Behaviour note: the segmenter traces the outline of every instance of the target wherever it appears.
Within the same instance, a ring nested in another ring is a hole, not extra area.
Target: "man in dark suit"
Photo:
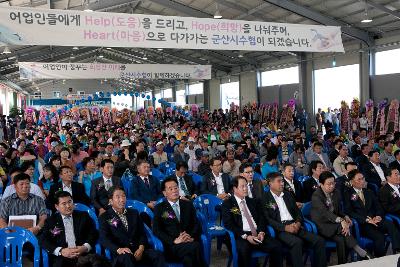
[[[322,162],[317,160],[318,161],[312,161],[309,165],[309,174],[310,178],[304,181],[303,184],[303,202],[307,202],[311,201],[312,193],[319,188],[319,177],[322,172],[323,172],[324,166]]]
[[[275,230],[277,234],[277,239],[287,246],[289,247],[289,253],[291,257],[292,267],[303,267],[304,265],[302,260],[298,260],[302,258],[303,242],[310,245],[314,250],[314,262],[315,266],[322,267],[327,266],[325,247],[325,240],[319,236],[304,230],[302,225],[303,221],[301,212],[292,194],[287,191],[284,191],[284,180],[280,173],[274,172],[276,173],[271,173],[267,176],[270,190],[266,192],[262,201],[262,204],[264,215],[268,222]]]
[[[162,253],[148,247],[149,246],[145,232],[143,223],[137,211],[132,209],[126,209],[126,196],[123,188],[118,186],[112,186],[108,192],[108,195],[111,206],[107,211],[100,216],[100,241],[101,245],[110,250],[112,254],[113,262],[113,266],[133,267],[138,263],[143,263],[151,266],[164,267],[165,263],[164,257]]]
[[[355,157],[355,161],[360,168],[361,170],[363,166],[369,162],[369,157],[368,155],[371,150],[368,144],[362,144],[361,147],[361,155],[359,155],[356,159]]]
[[[374,150],[369,152],[369,157],[370,161],[366,164],[361,167],[360,169],[364,175],[365,178],[368,183],[370,183],[374,184],[380,188],[380,187],[386,183],[385,172],[386,168],[384,164],[380,163],[380,154],[378,151]]]
[[[335,179],[336,184],[335,185],[335,190],[339,192],[342,199],[343,199],[344,192],[347,188],[351,187],[350,180],[348,177],[348,173],[353,170],[357,169],[357,164],[353,162],[349,162],[345,164],[345,174]]]
[[[347,262],[348,251],[352,249],[360,256],[363,258],[371,258],[366,251],[360,247],[355,239],[351,234],[350,229],[352,222],[349,216],[344,213],[341,207],[340,201],[341,203],[340,194],[335,189],[335,179],[333,174],[325,170],[319,177],[320,187],[313,193],[311,204],[311,219],[315,222],[319,234],[325,238],[333,239],[337,246],[338,264],[343,264]]]
[[[233,186],[233,195],[224,201],[222,207],[222,218],[225,228],[233,232],[236,240],[238,259],[238,266],[243,267],[251,265],[251,254],[253,250],[259,250],[270,254],[270,266],[283,266],[282,251],[281,244],[276,240],[266,235],[265,231],[267,226],[260,205],[257,205],[257,201],[248,197],[248,187],[246,179],[240,176],[234,178],[232,182]]]
[[[390,163],[389,166],[390,167],[396,167],[400,172],[400,149],[399,149],[394,152],[394,156],[396,160]]]
[[[239,168],[240,176],[244,177],[247,181],[248,187],[248,197],[250,198],[259,199],[263,196],[264,192],[264,187],[261,180],[257,179],[253,179],[254,173],[254,171],[251,163],[243,163]]]
[[[49,194],[47,200],[47,208],[51,209],[54,213],[55,209],[55,201],[54,197],[56,192],[61,191],[66,191],[70,193],[75,203],[80,203],[89,206],[91,202],[89,198],[86,194],[83,184],[73,181],[73,172],[69,166],[60,166],[60,175],[61,181],[56,184],[54,184],[50,187]]]
[[[187,153],[184,152],[185,148],[185,142],[181,142],[177,147],[177,148],[173,155],[173,159],[176,164],[182,161],[187,163],[189,161],[190,157]]]
[[[282,167],[283,180],[284,184],[284,190],[291,194],[294,199],[295,199],[297,207],[301,209],[303,205],[303,190],[301,184],[298,180],[294,179],[295,170],[293,165],[289,163],[285,163]]]
[[[400,191],[399,193],[400,177],[399,172],[396,167],[390,167],[386,172],[386,176],[387,182],[380,190],[378,194],[379,201],[383,208],[386,213],[390,213],[395,215],[400,216]]]
[[[400,235],[393,223],[384,219],[384,213],[377,199],[374,194],[370,189],[364,188],[365,182],[363,174],[357,170],[353,170],[348,174],[352,187],[344,191],[344,205],[346,214],[357,220],[361,231],[361,235],[367,237],[373,241],[374,247],[374,253],[375,257],[380,257],[386,255],[385,246],[385,234],[388,233],[391,238],[392,249],[395,253],[399,251],[400,247]]]
[[[176,169],[175,174],[174,174],[168,177],[177,179],[179,187],[179,194],[182,200],[191,200],[197,197],[196,193],[197,189],[195,184],[191,176],[187,175],[188,166],[186,162],[182,161],[178,161],[176,165]]]
[[[139,161],[137,166],[138,174],[132,181],[131,190],[132,193],[131,198],[142,202],[146,204],[149,208],[154,209],[157,200],[162,197],[159,180],[150,174],[150,166],[149,162],[145,161]]]
[[[201,244],[200,246],[201,227],[196,216],[196,211],[192,203],[189,201],[179,199],[179,192],[178,183],[175,178],[166,178],[161,185],[162,190],[166,200],[156,206],[154,212],[153,230],[155,235],[161,240],[164,246],[165,254],[167,260],[182,262],[185,267],[204,266],[204,262],[201,256]]]
[[[63,267],[76,266],[77,262],[89,261],[92,266],[108,266],[106,262],[102,261],[100,256],[94,254],[95,246],[98,237],[98,233],[96,229],[93,221],[86,212],[74,211],[74,204],[71,195],[66,191],[57,191],[54,196],[55,202],[55,206],[58,212],[47,219],[39,235],[39,241],[42,247],[47,250],[50,256],[50,265],[56,267]]]
[[[223,200],[229,197],[230,189],[230,178],[226,173],[221,173],[222,167],[221,158],[214,158],[210,160],[211,173],[209,172],[203,176],[203,179],[200,192],[203,194],[212,194]]]
[[[92,181],[90,197],[93,204],[95,208],[99,215],[103,213],[109,208],[108,191],[112,186],[120,186],[120,178],[113,176],[114,168],[114,162],[110,159],[103,159],[100,165],[100,169],[102,173],[102,177]]]
[[[361,146],[361,138],[359,134],[360,133],[353,133],[352,137],[355,144],[351,147],[351,156],[354,160],[355,159],[362,155]]]
[[[332,150],[330,151],[329,155],[329,159],[332,165],[334,161],[339,155],[339,147],[344,144],[343,143],[341,139],[337,138],[334,142],[333,144],[334,146]]]

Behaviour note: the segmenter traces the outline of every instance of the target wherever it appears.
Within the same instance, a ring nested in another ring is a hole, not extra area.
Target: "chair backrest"
[[[163,202],[163,200],[164,202],[166,198],[164,197],[159,198],[156,202],[156,206],[157,205]]]
[[[123,186],[126,196],[130,196],[131,194],[131,187],[132,181],[134,178],[134,176],[129,169],[130,168],[127,168],[121,177],[121,182]]]
[[[222,200],[218,198],[214,195],[208,194],[204,194],[199,196],[195,199],[193,203],[196,209],[202,213],[205,217],[208,223],[215,223],[218,218],[219,214],[219,213],[216,209],[216,208],[220,208],[222,204]]]
[[[40,261],[40,248],[37,239],[32,232],[20,227],[7,227],[0,230],[0,247],[2,248],[0,251],[0,266],[22,266],[22,252],[24,244],[31,243],[34,248],[34,267],[39,267]]]
[[[165,179],[165,175],[158,169],[156,168],[152,168],[151,171],[151,175],[155,177],[160,181],[164,180]]]
[[[301,211],[302,211],[303,216],[308,219],[310,218],[311,206],[311,202],[306,202],[308,203],[304,203],[304,204]]]
[[[99,222],[97,217],[94,211],[89,207],[83,204],[79,203],[75,203],[75,210],[80,211],[87,212],[89,215],[93,220],[95,224],[96,229],[98,230],[99,228]]]
[[[175,163],[171,161],[166,161],[168,162],[163,162],[158,165],[158,168],[159,170],[167,175],[171,175],[176,168],[176,164]],[[171,172],[172,170],[172,173],[171,174],[167,174],[167,171]]]
[[[151,221],[154,217],[154,215],[151,209],[147,207],[147,205],[139,201],[135,200],[127,200],[126,203],[125,207],[128,208],[134,209],[138,211],[140,215],[142,213],[146,213],[151,219]]]
[[[270,191],[270,189],[269,185],[265,185],[264,188],[264,192],[266,192]]]
[[[201,183],[203,178],[202,176],[198,174],[193,172],[194,173],[188,174],[191,175],[193,181],[196,185],[198,188],[200,184]]]
[[[263,180],[263,178],[261,174],[257,172],[254,172],[253,177],[254,180]]]

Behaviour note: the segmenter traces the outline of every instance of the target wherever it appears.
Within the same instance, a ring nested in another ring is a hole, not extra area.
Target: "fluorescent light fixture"
[[[111,50],[111,47],[108,47],[105,49],[110,50]]]
[[[75,46],[71,49],[76,50],[80,49],[76,46]]]
[[[159,48],[156,50],[161,51],[163,50],[163,48]]]
[[[218,3],[216,3],[216,10],[214,14],[214,19],[221,19],[222,17],[221,12],[220,14]]]
[[[147,60],[148,59],[146,55],[147,54],[145,54],[142,59],[145,60]]]
[[[97,57],[102,58],[104,57],[103,54],[101,54]]]
[[[7,46],[6,45],[2,53],[3,54],[10,54],[11,52],[10,48]]]
[[[360,22],[363,23],[369,23],[373,21],[371,18],[365,17],[367,18],[365,18]]]

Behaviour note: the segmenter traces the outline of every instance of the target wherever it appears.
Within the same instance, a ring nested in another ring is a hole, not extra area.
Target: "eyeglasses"
[[[253,174],[255,172],[253,171],[247,171],[243,173],[247,174]]]

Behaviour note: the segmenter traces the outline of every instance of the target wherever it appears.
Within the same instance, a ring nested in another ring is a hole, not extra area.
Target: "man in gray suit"
[[[322,162],[324,166],[326,171],[330,171],[332,169],[332,165],[327,154],[323,152],[322,153],[323,144],[319,142],[315,142],[313,148],[313,153],[309,154],[306,159],[307,159],[307,162],[317,161],[321,161]]]
[[[335,190],[335,180],[334,176],[331,172],[325,171],[319,177],[320,187],[313,193],[311,203],[311,219],[315,222],[319,234],[325,238],[331,239],[335,242],[337,246],[338,264],[343,264],[347,262],[347,256],[350,249],[353,249],[360,257],[367,259],[371,259],[370,255],[358,245],[356,239],[351,235],[350,228],[352,226],[352,222],[348,215],[346,215],[343,211],[342,205],[340,204],[341,200],[339,192]]]

